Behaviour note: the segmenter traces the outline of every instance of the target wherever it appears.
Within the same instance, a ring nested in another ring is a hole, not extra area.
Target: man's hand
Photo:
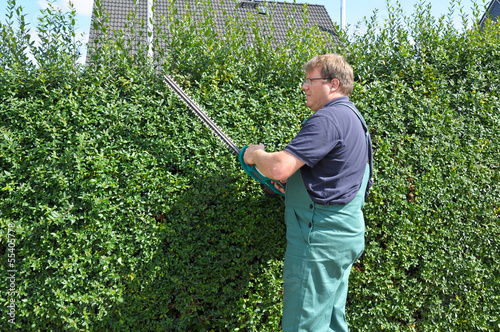
[[[277,189],[284,194],[285,194],[285,190],[286,180],[284,181],[271,181],[274,185],[276,189]],[[280,184],[281,182],[281,186]]]
[[[255,165],[260,173],[269,178],[276,181],[280,181],[283,183],[301,167],[305,164],[304,162],[285,150],[277,152],[266,152],[263,143],[258,145],[251,145],[246,148],[243,158],[244,162],[250,165]],[[276,182],[274,185],[278,185]]]
[[[255,164],[255,162],[253,154],[256,150],[265,150],[265,148],[264,144],[259,144],[257,145],[249,145],[245,151],[244,158],[245,163],[251,165]]]

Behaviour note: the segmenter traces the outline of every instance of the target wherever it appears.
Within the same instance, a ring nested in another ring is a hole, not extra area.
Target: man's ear
[[[341,92],[339,91],[340,87],[340,82],[337,78],[333,78],[331,81],[331,92]]]

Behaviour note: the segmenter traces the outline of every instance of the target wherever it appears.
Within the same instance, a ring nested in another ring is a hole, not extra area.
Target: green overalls
[[[320,205],[312,201],[303,183],[300,169],[287,180],[285,204],[285,219],[287,230],[287,246],[285,255],[283,276],[284,282],[284,291],[283,300],[284,304],[282,326],[284,331],[306,331],[311,332],[348,331],[345,315],[345,306],[348,288],[348,279],[352,265],[361,255],[364,249],[364,238],[365,226],[362,210],[365,199],[365,191],[370,175],[370,168],[367,164],[361,186],[355,198],[347,205]]]

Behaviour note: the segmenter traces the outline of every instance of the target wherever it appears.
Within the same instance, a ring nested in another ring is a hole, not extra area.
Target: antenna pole
[[[345,28],[345,0],[341,0],[340,8],[341,14],[341,29],[344,30]]]
[[[153,50],[152,46],[153,36],[153,0],[147,0],[147,41],[148,53],[148,57],[151,58],[153,57]]]

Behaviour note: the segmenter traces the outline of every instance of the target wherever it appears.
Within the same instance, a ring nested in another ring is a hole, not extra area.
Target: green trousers
[[[348,287],[348,279],[352,265],[361,255],[364,249],[364,237],[365,227],[362,209],[364,205],[364,195],[370,171],[367,165],[360,190],[354,200],[345,205],[320,205],[312,201],[305,187],[299,170],[287,180],[285,204],[285,219],[287,230],[287,246],[285,256],[283,277],[284,283],[282,331],[306,331],[311,332],[348,331],[345,315],[345,309]]]

